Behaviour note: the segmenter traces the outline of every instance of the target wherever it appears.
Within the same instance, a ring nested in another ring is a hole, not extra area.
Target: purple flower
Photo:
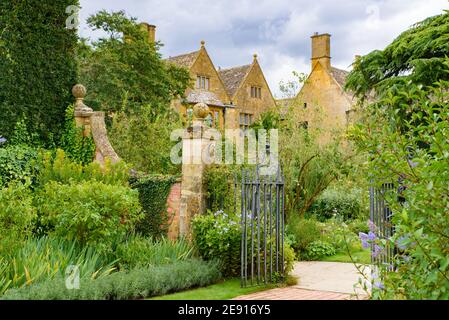
[[[378,257],[379,254],[382,253],[383,249],[382,247],[376,244],[374,245],[374,249],[372,253],[372,254],[374,258]]]
[[[370,220],[369,219],[368,224],[369,229],[371,232],[375,232],[377,228],[377,226]]]
[[[369,240],[369,236],[367,234],[360,232],[359,235],[360,240],[361,240],[362,246],[365,250],[366,249],[370,247],[369,241],[368,243]]]
[[[3,137],[0,136],[0,145],[3,144],[7,142],[7,139]]]
[[[382,282],[378,281],[374,282],[374,287],[375,287],[379,289],[384,290],[385,288],[384,284]]]
[[[409,241],[408,237],[404,236],[403,236],[399,238],[396,243],[399,249],[401,250],[405,250],[408,246],[407,242]]]
[[[377,237],[374,233],[370,231],[367,236],[367,237],[369,241],[373,241],[377,239]]]

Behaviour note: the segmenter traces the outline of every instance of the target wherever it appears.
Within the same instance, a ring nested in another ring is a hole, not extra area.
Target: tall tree
[[[137,111],[142,107],[150,109],[153,118],[160,116],[161,112],[167,111],[171,100],[183,95],[190,82],[190,77],[187,70],[162,61],[159,51],[161,44],[148,41],[148,35],[136,22],[136,18],[128,18],[123,11],[110,13],[102,11],[88,18],[87,22],[92,29],[104,31],[107,35],[90,45],[83,41],[80,52],[81,80],[88,89],[88,98],[90,105],[94,108],[114,113],[118,111],[132,112]]]
[[[38,133],[47,144],[52,136],[56,137],[60,135],[64,120],[65,110],[72,101],[71,88],[77,81],[77,66],[75,57],[78,39],[76,29],[67,29],[66,22],[71,14],[65,12],[70,5],[78,5],[78,0],[12,0],[0,2],[0,131],[0,135],[9,137],[12,133],[15,124],[21,117],[26,117],[29,130]]]

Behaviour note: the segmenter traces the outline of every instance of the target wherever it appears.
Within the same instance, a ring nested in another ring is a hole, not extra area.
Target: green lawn
[[[172,294],[161,296],[151,298],[150,300],[226,300],[234,298],[238,296],[248,294],[265,290],[273,288],[275,286],[263,286],[247,288],[240,288],[240,279],[230,279],[210,286]]]
[[[363,250],[352,252],[351,253],[352,257],[356,263],[369,264],[371,263],[371,258],[370,251],[368,248],[367,250]],[[325,257],[321,259],[321,261],[334,262],[346,262],[350,263],[352,262],[347,252],[340,252],[333,256]]]

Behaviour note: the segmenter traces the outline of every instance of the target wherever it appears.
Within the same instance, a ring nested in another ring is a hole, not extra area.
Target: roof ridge
[[[235,69],[239,68],[248,67],[249,67],[253,64],[246,64],[244,65],[243,65],[232,67],[218,69],[218,71],[226,71]]]

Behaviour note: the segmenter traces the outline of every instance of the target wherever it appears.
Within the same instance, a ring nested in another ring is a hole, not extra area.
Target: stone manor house
[[[187,121],[192,108],[196,104],[201,102],[208,105],[210,113],[207,119],[212,127],[224,129],[247,129],[264,111],[276,106],[276,102],[269,87],[255,54],[251,63],[246,65],[224,69],[216,68],[205,46],[205,42],[201,41],[199,50],[168,58],[166,61],[188,69],[192,79],[192,88],[186,89],[185,98],[172,101],[172,107],[179,111]],[[155,42],[155,26],[144,23],[141,25],[148,30],[149,41]]]
[[[232,129],[240,128],[244,130],[257,120],[260,114],[272,108],[290,106],[312,110],[321,109],[322,118],[319,125],[325,129],[323,133],[323,140],[327,140],[326,135],[334,129],[342,129],[354,121],[354,107],[357,102],[351,93],[344,90],[348,71],[336,68],[331,64],[331,35],[315,33],[311,38],[311,71],[296,98],[275,101],[255,53],[251,64],[224,69],[216,68],[206,49],[204,40],[198,50],[169,58],[165,60],[188,69],[192,79],[192,85],[185,93],[185,98],[172,101],[172,107],[179,111],[187,122],[194,104],[202,102],[208,105],[210,113],[208,119],[212,127]],[[149,41],[155,42],[156,26],[142,22],[141,26],[148,31]],[[311,116],[312,112],[306,112],[301,122],[303,126],[311,127],[315,125]]]

